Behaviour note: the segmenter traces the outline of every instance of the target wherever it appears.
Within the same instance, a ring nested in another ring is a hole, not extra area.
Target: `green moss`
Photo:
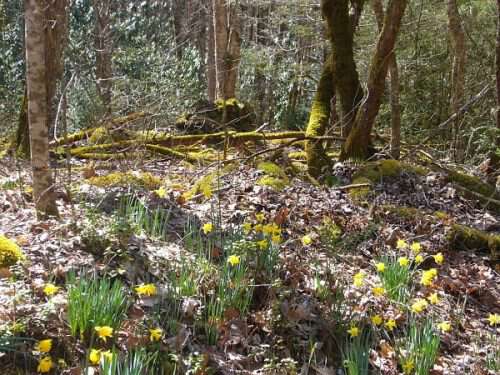
[[[357,201],[361,201],[366,199],[369,195],[371,191],[371,188],[372,182],[369,178],[363,177],[357,177],[353,179],[352,183],[355,184],[370,184],[370,186],[366,186],[353,188],[349,190],[349,193],[348,193],[352,200]]]
[[[150,190],[156,189],[160,187],[162,183],[161,179],[149,173],[125,172],[126,173],[118,172],[114,172],[109,174],[101,176],[92,177],[86,180],[89,184],[100,187],[132,186],[141,187]]]
[[[268,161],[263,161],[258,164],[257,168],[265,173],[270,176],[280,178],[287,178],[286,174],[282,168],[276,164]]]
[[[18,245],[13,241],[2,235],[0,235],[0,267],[8,267],[25,258],[25,257]]]
[[[436,211],[434,214],[435,217],[440,220],[443,221],[450,219],[450,217],[446,212],[442,211]]]
[[[448,233],[447,237],[449,245],[452,250],[467,250],[490,251],[493,260],[496,261],[500,260],[500,235],[491,234],[477,229],[462,225],[454,224]]]
[[[272,188],[275,190],[280,191],[282,190],[289,185],[289,183],[288,179],[284,180],[286,179],[266,175],[262,177],[257,180],[257,185],[263,186],[267,186]]]
[[[463,187],[471,191],[476,192],[488,198],[500,199],[500,194],[497,193],[495,186],[489,184],[482,181],[480,178],[454,171],[449,171],[448,176],[448,181],[454,182]]]
[[[112,139],[108,131],[105,127],[99,127],[94,130],[89,138],[89,144],[93,144],[108,143],[112,142]]]
[[[385,178],[390,178],[399,176],[403,172],[411,173],[419,175],[424,175],[428,173],[427,169],[422,167],[400,162],[396,160],[388,159],[390,160],[383,160],[375,162],[368,162],[353,175],[353,183],[360,183],[354,181],[360,178],[365,178],[374,183],[380,182]]]

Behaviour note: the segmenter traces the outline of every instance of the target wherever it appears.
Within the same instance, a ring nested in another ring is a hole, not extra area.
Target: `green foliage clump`
[[[24,255],[18,245],[13,241],[2,235],[0,235],[0,267],[8,267],[25,258]]]
[[[289,179],[285,172],[281,167],[274,163],[265,161],[258,164],[257,168],[266,174],[257,180],[257,184],[261,186],[268,186],[278,191],[282,190],[289,185]]]
[[[146,172],[142,173],[130,172],[114,172],[109,174],[101,176],[92,177],[86,180],[90,184],[99,187],[133,186],[144,188],[150,190],[156,189],[160,187],[163,181],[158,177]]]
[[[338,244],[341,238],[342,230],[334,221],[329,218],[325,218],[319,230],[320,238],[322,243],[330,250],[334,250]]]
[[[400,303],[406,303],[410,296],[410,285],[413,275],[413,271],[408,267],[400,265],[398,261],[394,258],[393,259],[385,257],[380,261],[385,264],[385,270],[379,274],[382,284],[388,295],[391,299]]]

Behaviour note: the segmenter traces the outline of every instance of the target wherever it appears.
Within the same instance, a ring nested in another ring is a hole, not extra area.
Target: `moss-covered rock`
[[[4,267],[8,267],[25,258],[24,255],[18,245],[13,241],[2,235],[0,235],[0,268]]]
[[[267,186],[279,191],[283,190],[290,182],[288,177],[285,171],[278,165],[274,163],[267,161],[260,162],[257,167],[260,170],[266,174],[257,180],[257,184],[261,186]]]
[[[146,172],[147,173],[129,172],[115,172],[105,175],[92,177],[86,180],[90,184],[99,187],[133,186],[144,188],[150,190],[157,189],[162,185],[162,180],[158,177]]]
[[[448,233],[447,237],[450,248],[454,250],[467,250],[490,251],[492,260],[496,261],[500,261],[500,235],[493,234],[470,227],[462,225],[454,224]]]

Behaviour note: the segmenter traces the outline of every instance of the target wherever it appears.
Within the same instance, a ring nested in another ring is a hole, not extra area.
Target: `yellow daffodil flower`
[[[247,235],[251,232],[252,228],[252,224],[248,222],[244,222],[242,226],[244,234]]]
[[[379,315],[375,315],[371,317],[371,322],[376,326],[378,326],[382,324],[383,320],[381,316]]]
[[[353,280],[353,285],[356,287],[360,287],[364,285],[364,278],[365,276],[363,272],[358,272],[358,273],[354,275]]]
[[[489,321],[489,325],[492,326],[499,324],[500,324],[500,315],[495,313],[496,314],[489,314],[489,317],[486,319]]]
[[[264,221],[265,217],[264,213],[258,213],[255,215],[257,222],[262,223]]]
[[[101,353],[102,357],[106,359],[108,362],[112,362],[113,358],[113,354],[110,350],[106,350]]]
[[[396,326],[396,321],[394,319],[390,319],[383,325],[385,326],[387,330],[392,331]]]
[[[50,356],[46,356],[42,358],[39,361],[37,368],[37,372],[42,373],[49,373],[54,365],[52,360]]]
[[[386,267],[384,263],[380,262],[376,264],[376,268],[378,272],[384,272]]]
[[[268,241],[265,239],[261,240],[256,242],[256,243],[258,247],[260,250],[264,250],[267,249],[268,245]]]
[[[437,326],[440,331],[444,333],[447,332],[451,331],[451,323],[447,321],[440,322]]]
[[[165,187],[161,186],[163,187],[158,188],[160,189],[154,190],[154,192],[158,197],[164,199],[166,195],[166,191]]]
[[[440,300],[437,293],[432,293],[431,295],[427,297],[427,300],[432,304],[438,304]]]
[[[35,350],[42,353],[49,353],[52,347],[52,339],[45,339],[40,341],[35,345]]]
[[[162,337],[163,333],[163,330],[160,328],[149,329],[150,335],[150,341],[160,341]]]
[[[239,264],[240,262],[240,257],[235,255],[230,255],[232,256],[229,256],[227,261],[231,266],[235,266]]]
[[[383,296],[381,295],[385,294],[385,289],[383,287],[379,286],[372,288],[372,292],[376,297]]]
[[[415,259],[415,263],[417,264],[421,264],[424,260],[423,256],[420,254],[416,256]]]
[[[434,280],[437,276],[437,270],[434,268],[432,268],[428,270],[423,272],[421,278],[420,283],[425,286],[431,286]]]
[[[312,239],[311,236],[307,235],[304,235],[301,240],[302,244],[305,246],[307,246],[311,244],[312,243]]]
[[[418,254],[421,252],[421,248],[422,248],[420,243],[418,242],[413,242],[410,247],[411,251],[415,254],[417,255]]]
[[[48,297],[52,296],[58,292],[60,288],[51,283],[47,283],[44,288],[43,291]]]
[[[213,231],[213,224],[211,223],[205,223],[202,228],[204,233],[207,234],[208,234]]]
[[[408,267],[409,263],[409,259],[406,257],[400,257],[398,260],[399,265],[403,267]]]
[[[404,249],[408,247],[408,243],[404,240],[402,239],[398,239],[397,243],[396,245],[397,249]]]
[[[433,256],[435,262],[440,265],[444,262],[444,257],[442,253],[440,251],[438,254],[434,255]]]
[[[89,360],[91,364],[95,365],[99,364],[101,356],[101,351],[97,349],[91,349],[90,353],[89,354]]]
[[[106,341],[108,337],[112,337],[113,333],[113,328],[108,326],[96,326],[95,329],[99,338],[106,342]]]
[[[136,287],[135,288],[136,293],[140,296],[144,295],[149,296],[151,296],[156,295],[157,291],[156,287],[154,284],[150,283],[151,284],[142,284]]]
[[[355,327],[357,326],[353,326],[347,331],[351,337],[355,337],[359,335],[359,328]]]
[[[427,301],[424,299],[417,299],[413,304],[411,307],[411,310],[416,313],[420,313],[426,309],[428,305]]]
[[[411,374],[415,367],[413,360],[409,359],[410,360],[406,360],[404,364],[402,366],[404,374],[407,375]]]
[[[263,228],[263,225],[261,224],[256,224],[254,227],[255,232],[258,233],[262,232]]]
[[[273,234],[271,238],[271,242],[275,244],[280,244],[282,240],[281,235],[277,234]]]

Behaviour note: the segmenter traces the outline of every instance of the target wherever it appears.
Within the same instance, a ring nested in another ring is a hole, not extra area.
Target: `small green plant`
[[[488,333],[485,340],[488,345],[488,350],[487,348],[485,362],[487,368],[495,373],[500,373],[500,344],[498,335]]]
[[[107,227],[107,223],[97,209],[92,207],[86,207],[85,214],[85,220],[80,234],[85,250],[92,254],[100,256],[104,254],[105,251],[111,243],[109,239],[108,234],[105,229]]]
[[[379,229],[378,224],[371,223],[366,226],[367,227],[362,229],[357,232],[344,236],[343,239],[339,242],[338,247],[343,249],[344,251],[349,252],[355,251],[360,244],[371,239],[375,237]]]
[[[372,341],[371,331],[364,329],[355,337],[346,339],[342,348],[343,365],[347,375],[368,375],[370,352]]]
[[[437,356],[440,342],[439,336],[434,330],[432,321],[429,319],[423,322],[418,322],[414,320],[410,321],[409,328],[407,335],[397,343],[399,362],[405,374],[428,375],[434,364]]]
[[[83,340],[84,338],[94,334],[93,329],[97,326],[107,326],[111,327],[115,330],[119,328],[124,318],[129,305],[126,295],[120,282],[107,279],[100,279],[95,276],[89,277],[84,275],[77,280],[74,274],[70,274],[68,278],[68,319],[71,334],[76,337],[78,336]]]
[[[124,358],[120,358],[116,351],[112,352],[111,360],[104,358],[101,362],[101,370],[100,374],[105,375],[138,375],[151,374],[153,370],[152,365],[155,362],[157,355],[156,353],[149,353],[142,349],[135,350],[127,354]]]
[[[9,336],[0,336],[0,353],[15,352],[16,352],[23,347],[23,346],[26,342],[35,341],[32,339],[23,337]]]
[[[320,240],[323,245],[330,251],[335,251],[338,247],[338,245],[341,239],[342,233],[341,229],[334,221],[327,217],[325,217],[321,226],[319,229]]]
[[[401,265],[396,258],[383,257],[380,261],[385,264],[385,270],[379,274],[382,284],[388,295],[394,301],[404,304],[409,300],[411,294],[410,285],[413,276],[413,272],[410,267]]]

